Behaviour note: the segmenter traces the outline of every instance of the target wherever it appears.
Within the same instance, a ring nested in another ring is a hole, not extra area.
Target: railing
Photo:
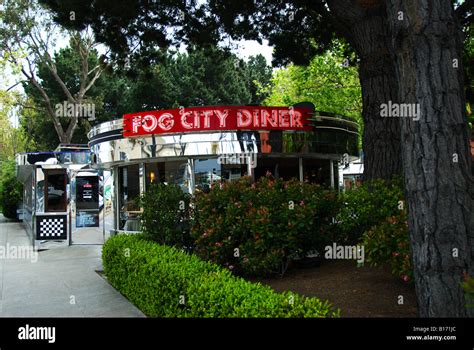
[[[89,140],[93,137],[99,134],[109,131],[115,130],[119,130],[123,128],[123,120],[121,119],[116,119],[116,120],[105,122],[97,125],[92,128],[87,135]]]

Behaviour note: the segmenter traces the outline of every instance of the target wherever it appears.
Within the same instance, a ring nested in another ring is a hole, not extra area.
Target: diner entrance
[[[103,177],[95,170],[78,170],[70,172],[71,210],[71,227],[70,244],[102,244],[105,242],[104,215],[105,212],[103,186]]]

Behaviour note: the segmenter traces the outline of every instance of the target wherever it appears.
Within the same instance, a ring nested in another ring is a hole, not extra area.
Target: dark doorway
[[[65,212],[67,209],[67,198],[66,194],[67,178],[66,169],[50,169],[45,171],[45,212]]]

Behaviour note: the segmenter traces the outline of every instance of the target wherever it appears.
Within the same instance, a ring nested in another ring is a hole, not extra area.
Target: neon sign
[[[312,114],[312,109],[300,107],[267,107],[245,106],[208,106],[204,107],[182,108],[170,110],[161,110],[124,114],[123,119],[123,133],[126,138],[140,135],[174,133],[237,130],[294,130],[305,131],[312,130],[308,120]]]

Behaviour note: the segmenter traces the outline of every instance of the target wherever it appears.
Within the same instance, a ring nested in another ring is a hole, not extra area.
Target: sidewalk
[[[94,271],[101,270],[101,246],[80,246],[62,247],[39,252],[35,263],[33,257],[20,259],[6,259],[3,254],[0,258],[0,317],[145,317],[142,313]],[[6,247],[29,246],[27,236],[20,223],[6,221],[0,213],[0,248],[5,251]]]

